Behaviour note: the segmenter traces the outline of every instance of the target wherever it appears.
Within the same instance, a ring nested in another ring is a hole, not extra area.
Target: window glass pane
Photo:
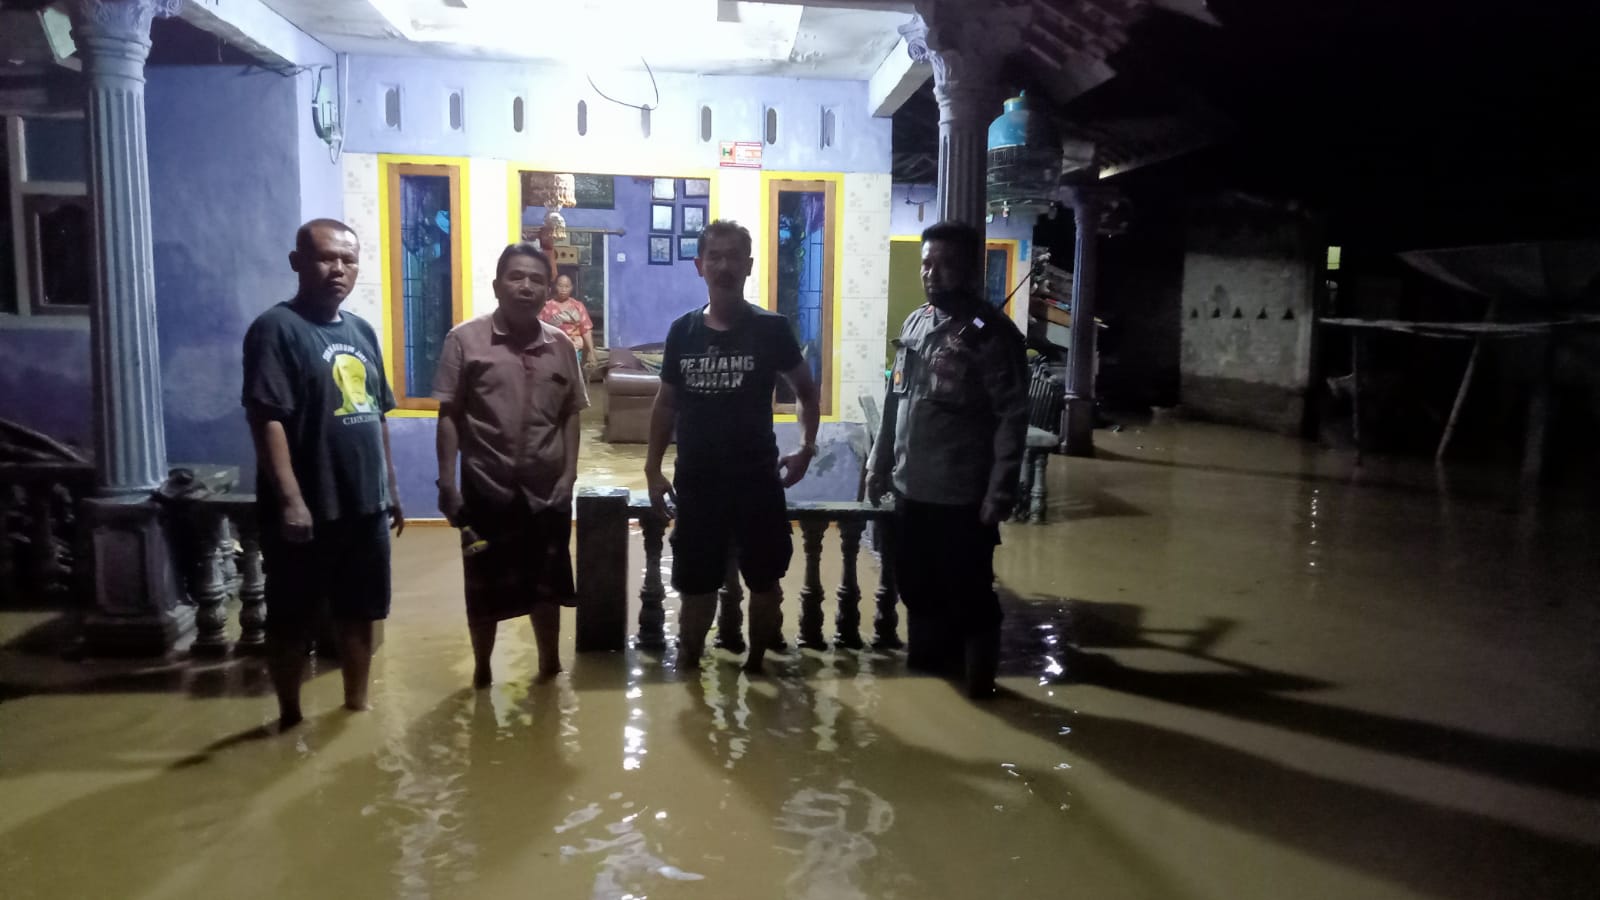
[[[31,182],[51,181],[64,182],[82,182],[86,179],[84,119],[79,118],[29,118],[23,124],[27,180]]]
[[[12,228],[11,205],[14,201],[7,186],[0,187],[0,313],[14,313],[19,311],[16,287],[14,260],[15,244]],[[9,165],[8,141],[4,139],[5,118],[0,118],[0,179],[8,179]]]
[[[405,390],[409,397],[429,396],[445,336],[453,325],[454,265],[451,236],[452,224],[450,178],[436,175],[401,175],[400,180],[401,228],[401,256],[405,362]]]
[[[1008,283],[1008,251],[1003,248],[990,248],[986,251],[985,294],[990,303],[996,306],[1003,306],[1007,297],[1013,286]]]
[[[780,191],[778,197],[778,260],[776,310],[787,318],[794,329],[804,357],[819,385],[823,384],[823,343],[824,335],[826,195],[819,191]],[[795,402],[794,394],[785,381],[779,380],[778,403],[787,404]]]
[[[82,310],[88,307],[92,295],[91,274],[91,215],[87,197],[30,195],[26,199],[30,244],[29,258],[33,265],[32,279],[34,307],[39,310]]]

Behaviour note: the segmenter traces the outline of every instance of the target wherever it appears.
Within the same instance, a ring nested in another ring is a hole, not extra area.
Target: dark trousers
[[[1000,541],[998,526],[982,525],[978,506],[953,506],[923,503],[901,498],[897,502],[897,533],[894,562],[899,591],[907,609],[908,665],[919,669],[956,673],[962,670],[966,641],[995,633],[1003,617],[994,585],[993,554]]]

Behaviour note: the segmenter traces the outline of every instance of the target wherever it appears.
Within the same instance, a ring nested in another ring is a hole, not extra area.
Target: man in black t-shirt
[[[300,690],[317,611],[327,605],[338,628],[346,709],[365,710],[374,621],[387,618],[390,601],[390,528],[403,529],[385,415],[395,404],[385,377],[378,339],[370,324],[339,307],[356,282],[360,250],[357,236],[343,223],[319,218],[300,227],[289,263],[300,279],[296,296],[265,311],[251,326],[244,340],[243,401],[256,445],[258,513],[266,570],[267,633],[272,673],[283,729],[301,721]]]
[[[703,231],[695,267],[707,284],[709,305],[676,319],[667,336],[659,391],[652,413],[646,471],[652,503],[662,515],[675,516],[672,583],[681,596],[679,667],[692,668],[699,664],[731,553],[737,553],[739,567],[750,593],[748,671],[759,672],[766,648],[777,641],[781,627],[781,580],[793,553],[784,489],[803,479],[814,453],[819,420],[818,390],[786,318],[753,306],[743,299],[743,288],[753,264],[750,233],[732,221],[716,221]],[[774,388],[781,375],[795,392],[805,444],[780,460],[773,425]],[[660,467],[675,430],[678,446],[675,480],[669,484]]]

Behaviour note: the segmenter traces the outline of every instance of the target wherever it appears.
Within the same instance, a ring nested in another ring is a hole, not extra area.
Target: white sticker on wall
[[[627,260],[626,253],[622,252],[618,252],[615,260],[619,263],[625,263]]]

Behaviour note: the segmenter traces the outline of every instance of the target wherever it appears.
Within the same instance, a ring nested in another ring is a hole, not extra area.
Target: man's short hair
[[[950,221],[941,221],[925,229],[921,236],[922,242],[939,241],[955,245],[963,258],[968,259],[971,265],[977,266],[982,258],[985,246],[985,235],[975,227],[962,222]]]
[[[739,240],[746,258],[753,256],[753,241],[750,232],[743,226],[732,220],[718,219],[705,226],[700,236],[699,246],[702,253],[706,243],[713,237],[734,237]]]
[[[523,241],[508,245],[501,253],[497,262],[496,273],[496,280],[503,278],[505,270],[511,259],[518,256],[528,257],[538,260],[545,268],[547,280],[553,282],[555,275],[554,267],[550,259],[538,245],[532,242]]]
[[[313,243],[313,233],[319,229],[348,233],[359,238],[351,227],[341,221],[330,218],[318,218],[309,221],[300,226],[297,230],[295,238],[295,248],[298,253],[310,253],[315,249]]]

